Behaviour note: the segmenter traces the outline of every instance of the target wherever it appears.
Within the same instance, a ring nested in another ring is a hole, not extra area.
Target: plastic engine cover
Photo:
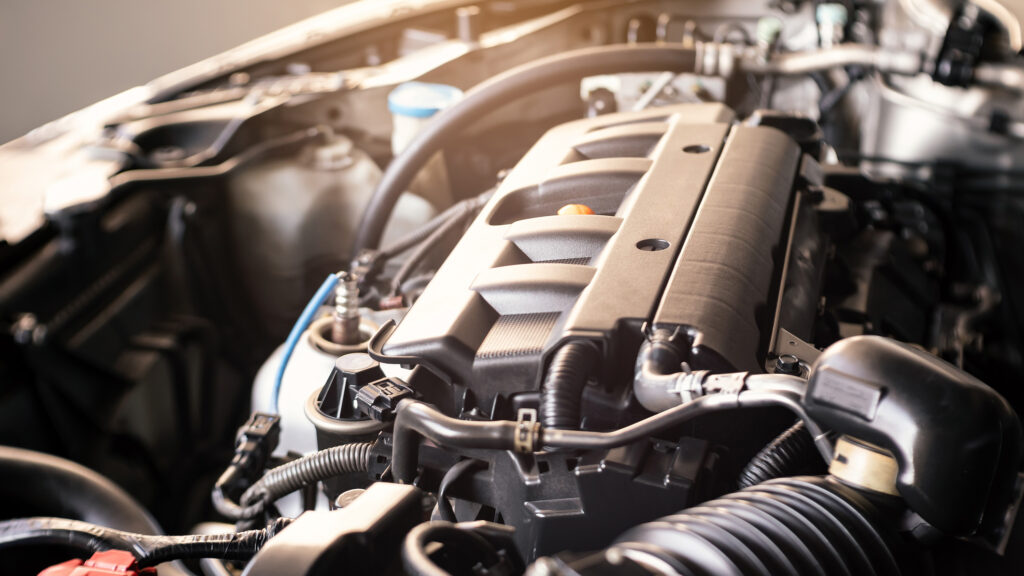
[[[720,104],[690,104],[610,115],[563,124],[546,133],[510,173],[403,320],[385,340],[379,355],[385,361],[424,366],[443,380],[469,388],[477,406],[488,406],[515,393],[539,389],[546,357],[567,339],[590,339],[603,345],[606,359],[614,357],[623,329],[635,334],[642,322],[680,327],[690,339],[693,360],[709,368],[758,370],[758,351],[772,328],[767,305],[776,290],[782,258],[776,254],[786,228],[800,156],[798,145],[782,132],[766,127],[732,125],[733,113]],[[595,214],[556,215],[567,204],[586,204]]]

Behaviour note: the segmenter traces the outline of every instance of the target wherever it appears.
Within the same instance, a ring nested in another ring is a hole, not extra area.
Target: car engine
[[[1018,574],[1024,567],[1024,528],[1016,522],[1024,489],[1024,439],[1017,414],[1024,405],[1024,66],[1020,24],[1013,10],[995,1],[914,0],[825,2],[391,0],[353,3],[67,116],[0,148],[0,323],[0,564],[5,574],[230,576],[360,574],[513,576],[865,574],[910,575]]]

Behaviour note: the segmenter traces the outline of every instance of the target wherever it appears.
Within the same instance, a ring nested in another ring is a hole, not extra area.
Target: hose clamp
[[[745,372],[737,372],[739,373],[719,374],[715,374],[708,376],[705,385],[705,390],[711,390],[718,395],[734,397],[735,406],[739,407],[739,395],[746,389],[746,379],[749,373]]]
[[[513,446],[514,452],[525,453],[534,453],[536,441],[539,435],[540,425],[538,421],[538,414],[536,409],[530,408],[521,408],[518,412]]]
[[[692,371],[688,363],[683,362],[681,366],[681,370],[670,392],[679,395],[680,399],[680,403],[687,403],[704,395],[705,391],[702,384],[709,374],[708,370]]]

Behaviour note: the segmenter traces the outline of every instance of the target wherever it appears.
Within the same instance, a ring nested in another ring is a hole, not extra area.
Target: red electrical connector
[[[119,550],[108,550],[101,552],[96,552],[88,560],[74,559],[48,568],[40,572],[38,576],[157,576],[157,568],[138,568],[136,559],[130,552]]]

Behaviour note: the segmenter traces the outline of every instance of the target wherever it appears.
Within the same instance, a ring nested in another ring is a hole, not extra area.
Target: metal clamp
[[[537,410],[532,408],[523,408],[518,411],[513,447],[515,452],[524,453],[534,453],[536,440],[539,435],[540,425]]]
[[[710,372],[706,370],[693,371],[687,362],[681,363],[681,370],[670,392],[674,394],[678,394],[680,398],[680,403],[687,403],[704,395],[705,391],[702,384],[708,376]]]
[[[738,398],[741,392],[743,392],[746,386],[746,379],[749,374],[748,372],[738,372],[736,373],[710,375],[705,383],[705,390],[713,390],[715,394],[725,396],[732,396],[735,398],[734,402],[736,407],[740,406]]]

